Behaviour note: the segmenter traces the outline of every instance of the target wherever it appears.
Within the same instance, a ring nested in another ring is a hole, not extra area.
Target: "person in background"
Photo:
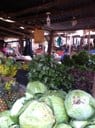
[[[58,46],[60,50],[62,45],[62,39],[60,35],[59,38],[58,36],[56,43],[57,41],[57,46]]]
[[[4,41],[5,40],[0,40],[0,52],[3,52],[4,54],[4,48],[6,44]]]
[[[11,46],[11,44],[7,43],[5,44],[4,45],[3,52],[6,56],[10,56],[14,54],[14,50]]]
[[[23,53],[24,56],[29,56],[33,58],[33,54],[32,45],[30,44],[32,44],[30,40],[31,39],[26,39],[26,42],[25,47]]]
[[[65,57],[69,55],[69,49],[70,48],[66,47],[64,48],[64,52],[62,56],[61,57],[61,61],[63,61]]]
[[[17,58],[22,56],[21,55],[21,54],[19,50],[19,45],[17,45],[14,49],[14,53]]]

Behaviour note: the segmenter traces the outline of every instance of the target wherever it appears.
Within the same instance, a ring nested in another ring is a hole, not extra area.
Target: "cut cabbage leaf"
[[[10,111],[10,115],[13,121],[16,123],[18,122],[18,117],[20,114],[20,110],[22,109],[25,102],[25,97],[21,97],[23,98],[18,99],[13,105]]]
[[[54,93],[54,96],[52,92],[51,94],[43,97],[42,96],[40,100],[44,102],[51,107],[54,113],[56,121],[56,123],[63,123],[61,122],[67,123],[69,118],[65,109],[64,101],[59,95],[55,95]]]

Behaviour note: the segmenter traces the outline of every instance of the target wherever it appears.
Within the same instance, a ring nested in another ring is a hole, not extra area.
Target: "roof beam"
[[[78,7],[73,9],[65,10],[67,11],[61,10],[51,10],[51,14],[52,24],[54,19],[56,20],[57,18],[57,20],[60,19],[63,21],[65,21],[65,19],[68,20],[65,18],[71,17],[68,19],[72,20],[70,18],[74,19],[73,18],[73,17],[80,18],[80,17],[84,17],[90,15],[91,16],[95,16],[94,9],[95,11],[95,4],[86,6],[82,7]],[[45,13],[43,13],[41,14],[37,16],[38,15],[34,16],[27,16],[19,18],[18,19],[19,22],[21,20],[25,22],[26,21],[31,21],[31,23],[34,19],[37,23],[38,22],[42,20],[44,20],[46,19],[42,17],[45,17]]]
[[[27,34],[23,33],[13,30],[9,28],[7,28],[0,26],[0,29],[5,31],[8,32],[14,33],[14,34],[22,36],[27,36],[25,35]]]
[[[56,6],[56,2],[53,1],[45,4],[42,4],[42,5],[30,8],[28,8],[18,12],[9,14],[10,16],[15,18],[16,17],[20,17],[18,16],[24,15],[28,13],[34,12],[38,12],[43,10],[43,11],[47,9],[52,8],[55,4]]]
[[[0,32],[0,37],[5,37],[3,38],[10,37],[16,37],[14,38],[22,37],[22,36],[14,34],[15,33],[11,33],[4,31],[6,32]],[[1,30],[0,29],[0,31],[1,31]]]

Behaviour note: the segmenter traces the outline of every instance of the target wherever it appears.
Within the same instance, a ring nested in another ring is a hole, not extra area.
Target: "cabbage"
[[[60,97],[60,98],[65,99],[67,93],[65,91],[61,90],[50,90],[45,94],[48,95],[54,95]]]
[[[56,120],[57,123],[66,122],[68,122],[68,117],[64,106],[64,102],[63,99],[59,98],[61,97],[54,96],[50,96],[49,98],[51,102],[52,105],[51,105],[55,116]]]
[[[8,128],[20,128],[20,126],[18,125],[13,125]]]
[[[25,97],[21,97],[23,98],[18,99],[13,105],[10,111],[10,116],[11,116],[13,121],[17,123],[18,121],[18,116],[21,114],[19,112],[22,108],[25,102]]]
[[[86,127],[84,128],[95,128],[95,125],[90,125]]]
[[[67,124],[68,120],[68,116],[66,112],[64,104],[64,100],[60,97],[56,95],[52,95],[52,93],[49,95],[45,96],[40,99],[40,100],[45,102],[45,103],[51,107],[54,113],[55,117],[57,123],[66,122]]]
[[[27,100],[28,100],[34,97],[33,96],[33,95],[27,92],[25,93],[26,99]]]
[[[87,124],[90,125],[86,127],[88,128],[92,127],[91,128],[95,127],[95,115],[88,121],[89,123]]]
[[[54,127],[55,128],[72,128],[70,125],[62,123],[59,124]]]
[[[89,119],[90,124],[95,124],[95,115],[93,116]]]
[[[26,95],[28,93],[32,95],[33,95],[37,93],[45,93],[47,91],[47,87],[42,83],[38,81],[31,82],[31,81],[27,84],[26,91]]]
[[[75,119],[78,120],[86,120],[91,117],[91,116],[95,114],[95,100],[91,95],[84,91],[80,90],[72,90],[74,91],[70,91],[66,96],[65,101],[65,106],[67,113],[70,117]]]
[[[21,115],[20,115],[19,119],[20,127],[23,128],[52,128],[55,122],[55,118],[52,111],[49,106],[48,107],[45,103],[36,101],[35,99],[34,102],[33,100]]]
[[[10,111],[6,110],[2,112],[0,112],[0,117],[5,116],[10,116]]]
[[[71,119],[70,124],[73,128],[84,128],[88,123],[88,121],[80,121],[76,120],[72,120]]]
[[[0,115],[0,128],[8,128],[14,124],[14,123],[10,117],[10,112],[8,111],[3,111],[5,112],[1,112]]]

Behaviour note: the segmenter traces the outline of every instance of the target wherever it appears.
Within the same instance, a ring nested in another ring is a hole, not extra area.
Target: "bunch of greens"
[[[72,56],[73,63],[76,65],[83,65],[81,66],[85,65],[85,67],[89,60],[89,55],[87,51],[81,51],[77,54]]]
[[[68,90],[72,89],[73,81],[73,76],[69,74],[69,67],[62,64],[60,64],[57,62],[51,57],[47,55],[42,55],[44,56],[38,56],[36,57],[31,61],[29,73],[29,81],[36,81],[38,80],[45,84],[50,89],[56,89],[63,88],[64,90]]]

